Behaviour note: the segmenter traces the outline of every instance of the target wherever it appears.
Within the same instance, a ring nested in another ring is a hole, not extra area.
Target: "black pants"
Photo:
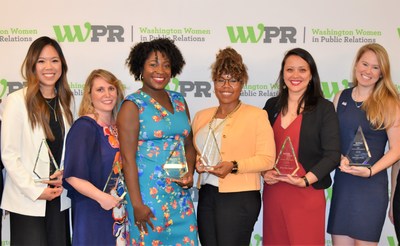
[[[56,245],[59,246],[67,246],[71,245],[70,237],[69,218],[69,210],[60,211],[60,199],[59,197],[51,201],[47,201],[46,206],[46,213],[45,217],[28,216],[14,213],[10,213],[10,237],[11,245],[27,245],[50,246]]]
[[[233,246],[238,245],[250,245],[251,235],[259,214],[261,206],[261,196],[260,191],[251,191],[227,193],[219,193],[217,187],[210,185],[203,185],[199,192],[199,199],[197,211],[198,225],[200,242],[202,246],[221,246],[228,245]]]

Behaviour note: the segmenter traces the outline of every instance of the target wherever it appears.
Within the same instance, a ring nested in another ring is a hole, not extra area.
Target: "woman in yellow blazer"
[[[249,245],[254,225],[257,220],[261,206],[261,196],[260,192],[261,182],[261,172],[272,168],[275,158],[275,146],[273,134],[266,112],[256,107],[244,104],[239,99],[243,86],[249,81],[246,67],[243,63],[241,55],[233,49],[228,47],[217,54],[216,60],[212,67],[212,79],[214,83],[215,94],[219,102],[219,106],[206,109],[196,113],[192,126],[194,135],[194,142],[198,155],[198,160],[196,164],[196,169],[199,174],[199,184],[201,184],[197,213],[200,242],[204,245]]]

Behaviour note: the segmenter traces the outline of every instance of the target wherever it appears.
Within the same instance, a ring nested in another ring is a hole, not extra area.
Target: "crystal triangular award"
[[[299,165],[297,159],[291,140],[289,136],[288,136],[281,147],[280,151],[275,163],[274,168],[278,173],[280,175],[288,175],[297,176],[296,174],[299,169]]]
[[[34,179],[35,182],[39,182],[46,181],[50,180],[50,176],[58,170],[59,170],[59,167],[47,143],[46,139],[42,139],[37,155],[33,170],[33,172],[36,176]]]
[[[182,140],[178,140],[180,141],[177,141],[172,145],[173,147],[171,151],[169,156],[163,166],[164,171],[165,170],[166,174],[169,178],[176,179],[178,179],[184,176],[188,171],[187,162],[186,160],[184,144]]]
[[[371,154],[366,140],[363,132],[361,126],[359,126],[356,133],[349,150],[346,156],[349,160],[350,164],[348,165],[359,166],[364,166],[368,167],[371,165],[367,162],[371,159]]]
[[[108,193],[116,197],[117,196],[122,199],[126,194],[124,180],[124,178],[122,174],[122,163],[119,158],[119,153],[118,151],[113,164],[113,165],[105,185],[103,189],[103,192]]]
[[[222,159],[219,148],[218,143],[216,139],[214,131],[210,128],[208,132],[207,137],[202,150],[200,159],[202,163],[205,170],[212,170],[214,166],[218,164]]]

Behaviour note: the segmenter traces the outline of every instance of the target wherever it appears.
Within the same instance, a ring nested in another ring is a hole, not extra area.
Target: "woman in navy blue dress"
[[[80,118],[73,124],[66,140],[66,153],[64,175],[65,180],[64,185],[68,190],[68,194],[72,202],[73,226],[72,245],[125,245],[126,237],[124,233],[125,219],[124,209],[119,197],[102,191],[103,190],[114,163],[119,161],[119,146],[115,124],[117,107],[123,98],[123,88],[121,83],[114,75],[107,71],[99,69],[92,72],[87,79],[84,89],[84,93],[80,107],[79,114]]]
[[[357,54],[353,70],[353,88],[346,89],[336,95],[334,101],[339,119],[342,147],[342,157],[340,165],[335,173],[332,199],[328,224],[328,233],[332,234],[333,245],[375,245],[379,242],[386,215],[388,203],[388,178],[386,169],[400,158],[400,120],[399,101],[397,91],[391,79],[389,60],[386,50],[380,44],[367,44],[360,48]],[[366,166],[350,166],[347,154],[352,145],[353,140],[359,127],[361,127],[371,154],[371,158]],[[385,154],[385,146],[389,141],[389,149]]]

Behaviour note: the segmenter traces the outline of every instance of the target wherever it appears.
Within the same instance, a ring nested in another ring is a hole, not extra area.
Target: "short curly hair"
[[[212,74],[212,81],[216,81],[224,74],[230,74],[233,78],[237,79],[243,83],[243,84],[247,84],[248,80],[247,66],[243,62],[242,56],[234,49],[228,46],[227,48],[219,50],[219,52],[217,53],[215,62],[211,66]]]
[[[145,62],[153,51],[158,51],[165,55],[170,61],[171,67],[171,76],[174,77],[178,74],[180,74],[184,65],[185,65],[185,61],[180,51],[173,41],[167,38],[161,38],[146,42],[142,42],[138,43],[132,47],[129,55],[126,61],[126,65],[128,66],[130,74],[134,76],[135,80],[139,80],[143,70]]]

